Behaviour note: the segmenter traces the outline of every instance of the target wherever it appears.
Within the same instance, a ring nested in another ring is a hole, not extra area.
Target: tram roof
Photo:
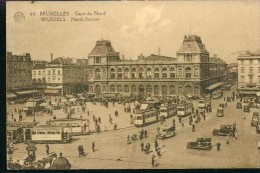
[[[62,127],[63,126],[51,125],[39,125],[41,126],[36,126],[32,128],[35,129],[52,129],[50,130],[57,129],[61,129]]]
[[[20,126],[18,127],[22,126],[25,127],[32,126],[36,126],[37,124],[37,122],[13,122],[15,121],[11,122],[9,122],[11,121],[7,122],[7,126],[14,127]]]
[[[60,119],[56,119],[52,121],[86,121],[86,119],[80,118],[62,118]]]

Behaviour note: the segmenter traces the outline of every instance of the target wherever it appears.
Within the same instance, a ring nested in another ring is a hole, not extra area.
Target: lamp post
[[[35,107],[34,94],[34,85],[33,88],[33,122],[36,122],[35,117]]]

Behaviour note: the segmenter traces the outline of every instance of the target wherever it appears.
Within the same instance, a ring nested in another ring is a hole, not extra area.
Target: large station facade
[[[94,93],[101,94],[105,92],[116,92],[125,95],[155,96],[180,95],[200,96],[200,95],[211,92],[222,85],[225,80],[227,65],[224,61],[216,57],[210,57],[209,53],[206,49],[199,36],[193,35],[186,35],[180,48],[176,54],[176,58],[152,54],[152,55],[146,57],[141,54],[137,60],[132,60],[121,58],[119,52],[116,52],[112,46],[110,41],[106,40],[97,41],[94,48],[88,57],[88,63],[89,77],[88,81],[89,87],[89,91]]]

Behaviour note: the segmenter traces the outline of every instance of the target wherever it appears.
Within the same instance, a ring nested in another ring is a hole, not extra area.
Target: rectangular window
[[[253,60],[251,60],[253,59],[249,60],[249,64],[252,65],[253,64]]]
[[[33,71],[33,74],[36,75],[36,71]]]
[[[253,73],[253,67],[250,67],[249,69],[249,73]]]
[[[241,59],[241,64],[244,64],[244,59]]]
[[[241,73],[244,73],[244,67],[241,67]]]

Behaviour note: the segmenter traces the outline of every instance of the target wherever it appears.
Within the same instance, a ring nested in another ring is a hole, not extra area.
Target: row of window
[[[136,93],[137,91],[137,86],[134,85],[130,87],[129,85],[125,85],[123,89],[123,86],[119,85],[116,87],[115,85],[111,85],[109,89],[110,89],[110,92],[121,92],[130,93],[128,92]],[[169,94],[176,94],[176,88],[177,87],[173,86],[168,87],[164,85],[164,86],[161,87],[162,94],[167,95],[169,91]],[[154,94],[159,94],[159,86],[157,85],[153,87],[149,85],[147,86],[146,87],[146,92],[147,94],[151,94],[152,92],[152,90],[154,90]],[[101,88],[98,84],[97,86],[96,84],[94,92],[99,93],[101,92]],[[186,92],[192,93],[192,87],[190,86],[186,86],[185,89]],[[145,90],[144,86],[139,86],[138,88],[139,92],[145,92]],[[183,88],[184,87],[180,86],[178,88],[178,93],[183,93]],[[199,88],[198,87],[194,87],[194,94],[198,94],[199,90]],[[106,86],[103,86],[103,91],[106,91]],[[93,92],[93,88],[91,85],[90,90],[92,92]],[[145,93],[140,93],[143,94]],[[131,92],[130,90],[131,88]],[[169,87],[169,90],[168,89]]]
[[[250,65],[253,65],[253,59],[250,59],[249,62]],[[243,59],[239,60],[241,61],[241,64],[246,64],[244,62],[246,61]],[[256,60],[258,61],[258,64],[260,64],[260,59]]]
[[[137,71],[135,68],[131,69],[131,73],[130,74],[130,70],[128,68],[124,69],[124,73],[123,71],[120,67],[118,70],[117,68],[117,78],[137,78],[137,74],[138,76],[138,78],[144,78],[145,76],[145,72],[143,68],[140,68],[138,72]],[[192,71],[190,67],[186,67],[188,68],[185,68],[185,77],[187,78],[191,78],[191,73]],[[167,78],[168,76],[168,70],[167,68],[163,68],[161,74],[162,78]],[[160,74],[160,72],[159,68],[155,68],[153,72],[154,76],[154,78],[159,78]],[[110,68],[110,78],[114,79],[115,77],[116,79],[116,71],[113,67],[111,70]],[[175,68],[170,68],[170,78],[174,78],[176,77],[176,73]],[[152,78],[152,72],[151,68],[147,68],[149,69],[146,69],[146,77],[148,78]],[[101,71],[100,69],[96,69],[95,72],[95,78],[101,78]],[[184,69],[180,68],[178,70],[179,77],[183,77],[183,70]],[[200,69],[196,68],[194,70],[194,76],[198,76],[199,74],[199,70]],[[102,76],[104,79],[107,75],[105,68],[102,72]],[[94,76],[93,75],[93,71],[91,69],[90,71],[90,77]],[[131,76],[129,75],[131,74]]]
[[[249,73],[255,73],[253,71],[253,67],[249,67]],[[241,67],[241,73],[244,73],[245,72],[245,68],[243,67]],[[260,67],[258,67],[258,73],[260,73]]]
[[[253,76],[249,76],[249,82],[252,83],[253,83]],[[245,76],[241,76],[241,82],[244,83],[245,81]],[[260,84],[260,76],[258,76],[258,81]]]

